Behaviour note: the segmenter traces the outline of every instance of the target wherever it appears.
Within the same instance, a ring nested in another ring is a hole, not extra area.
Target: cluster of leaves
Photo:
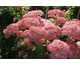
[[[0,9],[0,55],[1,57],[0,58],[4,58],[2,59],[7,58],[17,58],[18,56],[17,55],[18,51],[12,50],[12,47],[17,45],[15,43],[14,45],[15,37],[12,36],[8,39],[5,38],[3,33],[3,29],[6,28],[7,24],[8,26],[9,24],[14,22],[14,17],[22,16],[20,15],[21,9],[19,10],[17,10],[17,8],[13,6],[14,7],[9,8],[11,7],[5,6],[1,6]],[[20,19],[16,19],[15,22],[19,20]],[[19,13],[19,14],[18,15],[18,13]]]

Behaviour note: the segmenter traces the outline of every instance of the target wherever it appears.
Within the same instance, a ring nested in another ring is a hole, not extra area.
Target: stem
[[[77,20],[79,18],[80,10],[80,9],[79,9],[77,17]]]
[[[47,6],[46,12],[45,21],[47,18],[47,13],[49,9],[49,6]]]

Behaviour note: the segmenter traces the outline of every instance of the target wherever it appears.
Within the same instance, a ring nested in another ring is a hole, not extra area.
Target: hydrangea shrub
[[[17,46],[19,50],[19,57],[25,58],[28,59],[50,59],[48,58],[53,59],[79,59],[80,57],[80,40],[79,42],[80,38],[80,25],[79,20],[75,19],[74,19],[71,21],[66,22],[65,16],[66,17],[63,11],[57,9],[53,9],[53,10],[48,11],[48,17],[53,17],[53,22],[52,22],[48,20],[46,20],[40,17],[44,14],[44,12],[40,10],[36,10],[30,11],[27,13],[23,15],[23,19],[16,23],[11,23],[11,24],[7,26],[7,28],[3,30],[3,32],[5,36],[5,38],[9,38],[11,35],[16,36],[19,40],[17,42]],[[52,23],[55,22],[55,24]]]

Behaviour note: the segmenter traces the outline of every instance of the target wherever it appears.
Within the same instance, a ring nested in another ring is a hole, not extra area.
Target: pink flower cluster
[[[27,17],[31,18],[32,17],[41,19],[42,18],[38,16],[42,16],[44,14],[43,11],[39,10],[32,10],[34,11],[30,11],[24,15],[23,14],[23,18],[29,18]]]
[[[71,21],[73,21],[80,22],[80,20],[76,19],[72,19]]]
[[[72,38],[75,39],[80,39],[80,23],[71,21],[72,22],[67,22],[63,25],[62,29],[63,31],[62,32],[66,35],[72,39]]]
[[[62,36],[62,31],[61,33],[62,29],[61,28],[55,25],[48,23],[46,23],[44,27],[44,29],[46,29],[48,31],[49,35],[47,37],[48,40],[52,40]]]
[[[55,17],[55,15],[58,15],[60,17],[66,17],[63,11],[57,9],[53,9],[53,10],[48,11],[48,15],[49,13],[48,17]]]
[[[64,42],[60,40],[56,39],[54,40],[53,41],[53,42],[47,46],[47,50],[51,52],[52,53],[48,56],[52,59],[61,59],[59,58],[65,59],[70,56],[72,56],[73,53],[72,52],[70,49],[70,47],[68,46],[69,45]]]
[[[11,36],[12,35],[13,35],[18,32],[19,28],[18,29],[18,24],[17,23],[13,23],[9,25],[8,24],[7,29],[6,28],[3,32],[5,36],[5,38],[7,38]]]
[[[27,13],[24,16],[23,14],[23,19],[20,21],[16,23],[13,23],[7,26],[7,30],[6,28],[3,32],[5,36],[5,38],[9,38],[12,35],[16,35],[19,39],[20,37],[20,39],[17,44],[17,47],[21,48],[22,43],[24,44],[28,44],[28,48],[26,50],[30,49],[34,49],[36,47],[31,43],[34,42],[35,42],[36,45],[40,45],[42,46],[44,45],[44,41],[45,41],[47,46],[47,50],[51,52],[51,55],[50,53],[49,58],[53,59],[57,59],[64,58],[64,59],[69,58],[73,59],[74,58],[80,58],[80,41],[78,41],[77,43],[78,47],[77,47],[74,45],[73,45],[72,41],[74,40],[69,41],[68,39],[66,42],[66,43],[58,39],[59,37],[63,36],[62,33],[63,33],[69,37],[70,38],[74,39],[78,39],[80,40],[80,22],[79,24],[78,20],[73,19],[72,21],[68,22],[65,21],[67,20],[63,17],[66,17],[63,11],[61,11],[57,9],[53,9],[53,10],[48,11],[49,17],[56,17],[52,20],[55,22],[56,22],[56,25],[52,24],[52,22],[48,20],[46,20],[40,17],[41,16],[44,14],[41,10],[37,10],[31,11]],[[57,23],[59,22],[61,22],[63,26],[61,29],[59,26],[55,26],[60,24]],[[19,52],[19,56],[21,56],[21,53],[25,52],[23,50]],[[57,15],[58,17],[55,16]]]
[[[55,25],[59,26],[61,25],[57,22],[61,22],[63,26],[66,21],[67,20],[63,17],[66,17],[63,11],[57,9],[53,9],[53,10],[48,11],[48,15],[49,13],[48,17],[55,17],[53,20],[53,21],[57,23]],[[56,17],[57,15],[59,17]]]
[[[57,23],[56,24],[59,22],[61,22],[63,26],[66,21],[67,20],[63,17],[56,17],[58,18],[54,18],[53,21]]]
[[[61,33],[62,29],[61,28],[51,23],[51,21],[43,19],[43,18],[40,19],[34,16],[39,16],[37,15],[42,16],[43,14],[44,13],[40,10],[34,10],[36,11],[31,11],[27,13],[24,15],[23,16],[24,19],[23,19],[20,21],[16,23],[12,24],[11,24],[7,27],[9,28],[3,31],[5,32],[3,32],[6,38],[10,37],[12,35],[16,34],[16,36],[17,36],[24,39],[25,40],[21,40],[21,42],[20,42],[16,45],[20,48],[21,47],[21,43],[25,42],[23,41],[27,42],[28,46],[30,47],[31,44],[31,48],[28,49],[30,49],[34,47],[32,43],[30,42],[35,42],[36,45],[43,45],[45,40],[53,40],[54,39],[62,36],[62,31]],[[27,40],[29,41],[26,41]]]

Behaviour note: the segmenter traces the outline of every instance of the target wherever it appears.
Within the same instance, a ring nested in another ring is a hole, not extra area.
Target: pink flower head
[[[11,24],[7,26],[8,28],[9,29],[5,29],[3,32],[5,36],[5,38],[9,38],[12,34],[13,35],[18,32],[19,28],[18,29],[18,24],[16,23],[12,23],[14,24]]]
[[[53,41],[53,42],[47,46],[47,50],[51,52],[50,57],[50,58],[54,58],[52,59],[57,58],[66,58],[72,55],[72,51],[71,51],[69,46],[64,42],[60,40],[56,39],[54,40]]]
[[[62,36],[62,32],[61,34],[62,29],[59,27],[55,25],[50,23],[46,23],[44,27],[44,29],[46,29],[48,31],[49,35],[47,37],[48,40],[53,40],[54,39]]]
[[[54,18],[53,21],[57,23],[60,22],[61,22],[63,26],[66,21],[67,20],[63,17],[56,17],[58,18]]]
[[[3,32],[5,36],[5,38],[9,38],[11,35],[11,30],[9,29],[5,29]]]
[[[38,35],[40,38],[46,38],[48,35],[48,31],[47,31],[42,27],[31,26],[29,29],[34,36]]]
[[[66,17],[63,11],[57,9],[53,9],[53,10],[48,11],[48,15],[49,13],[48,17],[55,17],[55,14],[59,16],[60,17]]]
[[[34,41],[35,40],[34,36],[30,33],[30,30],[25,30],[22,35],[24,39],[25,38],[29,39],[29,41]]]
[[[72,19],[71,21],[73,21],[80,22],[80,20],[76,19]]]
[[[80,39],[80,23],[76,22],[66,22],[62,28],[64,34],[71,38]]]
[[[26,29],[28,27],[29,28],[31,26],[36,26],[40,25],[40,23],[39,19],[35,18],[26,18],[24,19],[23,19],[19,22],[18,23],[19,28],[22,29]]]
[[[36,18],[34,17],[39,18],[40,15],[41,16],[44,14],[43,11],[39,10],[32,10],[34,11],[30,11],[24,15],[23,14],[23,18],[33,17]],[[38,15],[39,15],[39,16],[38,16]]]
[[[17,36],[22,37],[23,31],[21,30],[17,32]]]
[[[18,33],[16,32],[19,30],[18,25],[17,23],[13,23],[7,26],[9,30],[10,30],[12,35],[14,35],[14,33]]]

